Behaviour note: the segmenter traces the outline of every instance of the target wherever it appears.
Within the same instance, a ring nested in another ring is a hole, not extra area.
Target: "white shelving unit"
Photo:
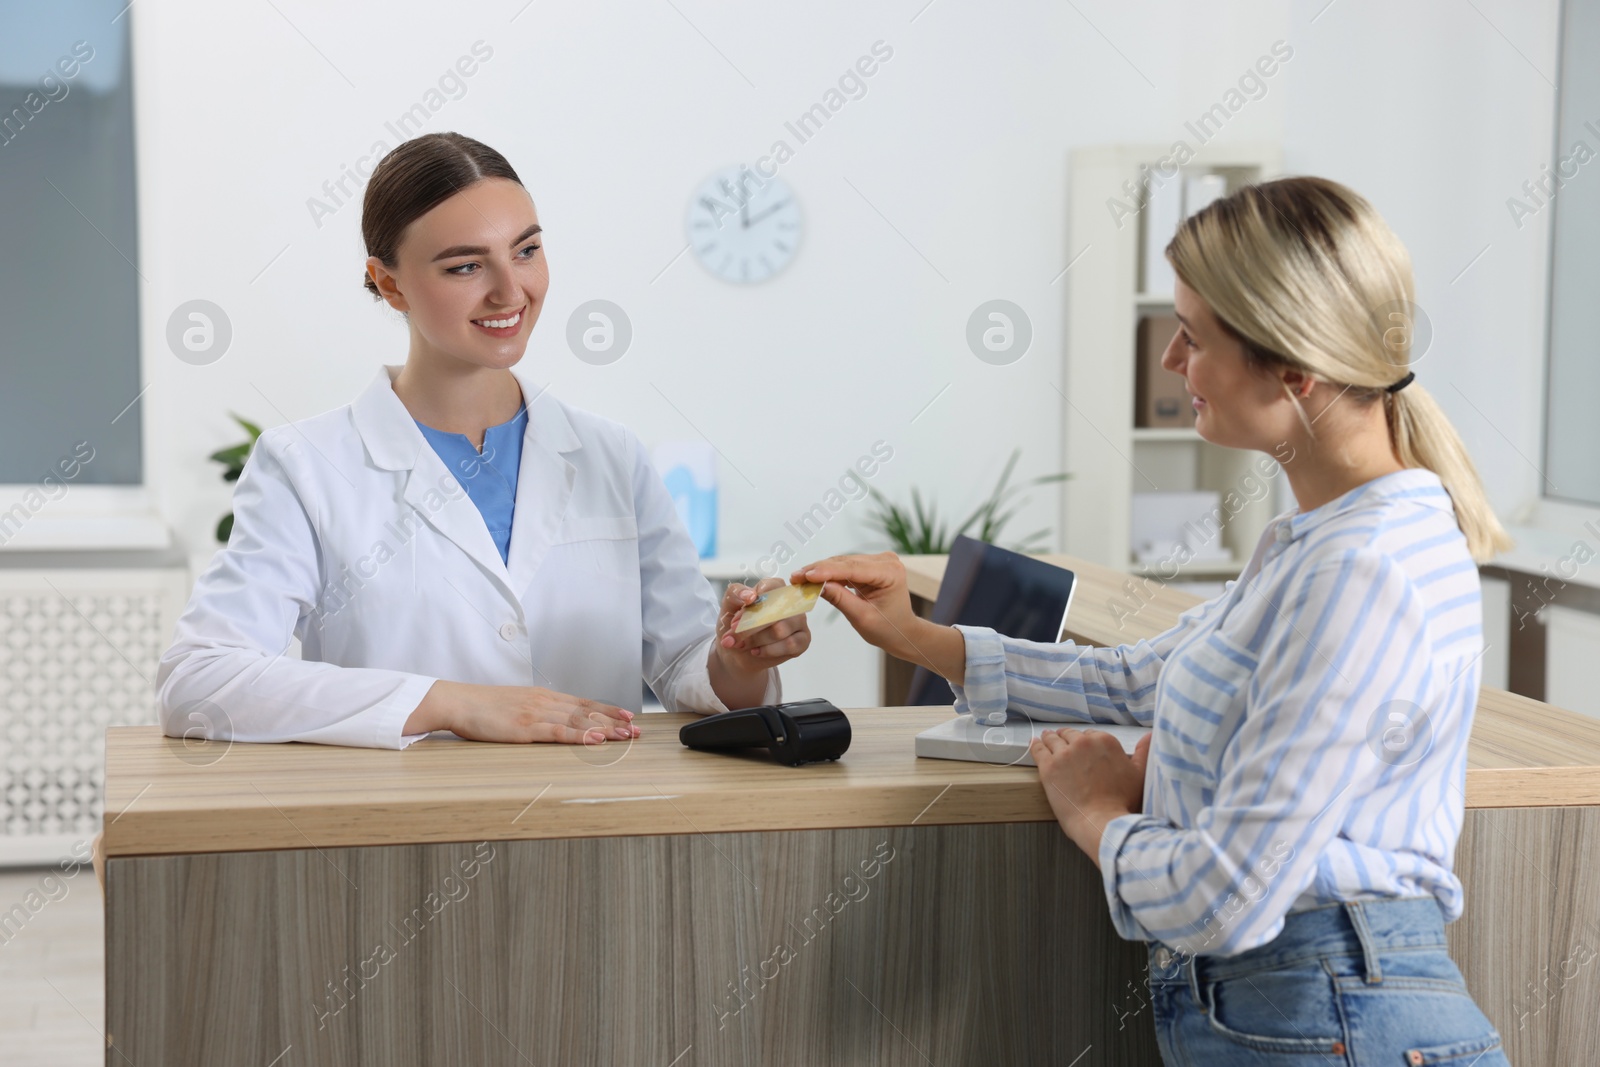
[[[1270,480],[1262,479],[1256,466],[1264,454],[1214,446],[1190,428],[1139,428],[1134,425],[1138,322],[1144,316],[1172,311],[1173,294],[1139,291],[1144,210],[1132,217],[1114,210],[1115,204],[1142,206],[1127,190],[1139,187],[1141,163],[1152,168],[1172,151],[1172,145],[1103,145],[1073,152],[1070,167],[1067,257],[1081,257],[1065,276],[1067,319],[1063,392],[1063,468],[1074,476],[1063,484],[1063,550],[1109,567],[1146,573],[1130,552],[1130,512],[1133,492],[1206,489],[1245,498],[1265,482],[1266,492],[1241,507],[1222,523],[1222,543],[1231,553],[1231,560],[1194,562],[1182,568],[1179,580],[1211,580],[1237,576],[1269,520],[1294,502],[1280,470]],[[1281,174],[1281,150],[1272,144],[1222,147],[1203,146],[1182,170],[1182,175],[1209,172],[1223,174],[1229,189]]]
[[[1192,427],[1170,428],[1148,428],[1134,427],[1131,431],[1131,439],[1135,442],[1197,442],[1201,441],[1198,431]]]

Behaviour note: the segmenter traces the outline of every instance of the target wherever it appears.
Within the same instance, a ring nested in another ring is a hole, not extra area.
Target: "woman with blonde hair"
[[[1203,439],[1220,445],[1267,452],[1280,460],[1299,505],[1271,521],[1239,579],[1155,638],[1116,648],[1019,641],[980,627],[939,627],[912,612],[902,566],[893,555],[831,558],[800,570],[868,641],[951,680],[959,710],[996,722],[1009,712],[1035,719],[1153,726],[1131,757],[1104,731],[1047,730],[1031,750],[1063,831],[1101,867],[1113,924],[1125,938],[1147,941],[1157,1039],[1167,1064],[1506,1064],[1498,1033],[1474,1002],[1447,953],[1443,926],[1463,913],[1462,887],[1451,868],[1463,817],[1465,763],[1483,650],[1478,562],[1508,545],[1464,448],[1412,369],[1413,280],[1407,251],[1367,201],[1332,180],[1291,178],[1244,187],[1186,220],[1169,246],[1181,326],[1162,362],[1185,377]]]

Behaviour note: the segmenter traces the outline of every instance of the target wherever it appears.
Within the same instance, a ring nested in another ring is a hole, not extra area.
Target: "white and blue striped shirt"
[[[1112,648],[1013,640],[985,628],[963,627],[967,656],[965,686],[956,687],[958,711],[999,712],[1055,721],[1134,723],[1155,727],[1141,813],[1115,819],[1103,835],[1099,856],[1114,925],[1125,939],[1154,940],[1187,952],[1232,955],[1270,941],[1281,930],[1285,913],[1358,897],[1435,896],[1451,922],[1462,913],[1462,891],[1451,869],[1463,814],[1467,744],[1478,692],[1482,638],[1479,576],[1447,493],[1435,473],[1414,467],[1375,479],[1308,513],[1286,512],[1269,524],[1243,574],[1218,597],[1183,612],[1174,628],[1152,639]]]

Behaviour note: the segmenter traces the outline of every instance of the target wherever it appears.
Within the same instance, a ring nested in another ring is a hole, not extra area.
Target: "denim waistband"
[[[1378,953],[1397,950],[1443,948],[1446,944],[1442,910],[1434,896],[1366,899],[1329,904],[1286,915],[1283,930],[1271,941],[1233,956],[1190,956],[1175,948],[1151,942],[1151,978],[1158,980],[1216,980],[1323,956],[1353,955],[1364,958],[1367,979],[1374,982],[1381,977]]]

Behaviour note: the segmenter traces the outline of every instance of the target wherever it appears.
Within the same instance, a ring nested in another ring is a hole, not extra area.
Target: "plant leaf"
[[[252,442],[262,434],[262,427],[244,418],[235,413],[230,412],[231,417],[243,428],[251,435]]]
[[[1073,476],[1067,472],[1059,472],[1028,479],[1018,484],[1011,483],[1023,450],[1014,447],[1005,462],[997,480],[988,495],[958,522],[952,533],[949,521],[940,518],[935,500],[914,487],[910,490],[910,507],[904,507],[890,500],[877,488],[868,486],[868,492],[877,509],[868,520],[883,533],[894,550],[903,554],[947,554],[955,537],[972,536],[989,543],[999,544],[1003,531],[1017,516],[1030,499],[1026,494],[1030,487],[1060,483]],[[1052,532],[1047,527],[1029,535],[1019,544],[1029,547]]]

